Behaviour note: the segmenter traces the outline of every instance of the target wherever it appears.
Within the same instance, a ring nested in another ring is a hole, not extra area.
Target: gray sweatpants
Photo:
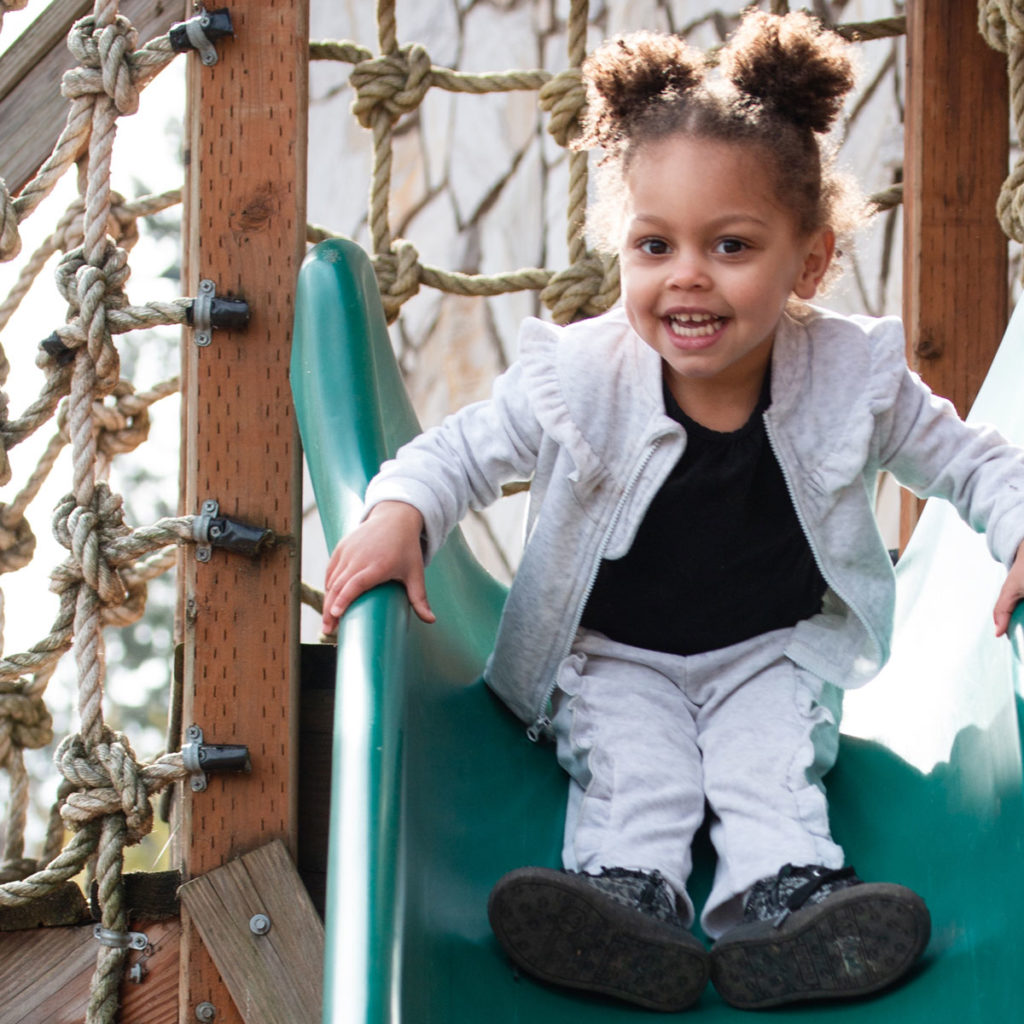
[[[553,720],[559,761],[571,777],[563,856],[565,869],[595,872],[611,866],[662,872],[677,892],[692,924],[695,911],[685,888],[692,868],[691,844],[709,805],[712,837],[718,860],[713,886],[700,920],[708,936],[716,938],[740,920],[743,896],[755,881],[775,874],[784,863],[843,866],[844,854],[830,837],[826,798],[821,778],[837,757],[840,693],[784,657],[789,629],[765,634],[724,649],[683,657],[630,647],[582,629],[571,654],[560,667]]]

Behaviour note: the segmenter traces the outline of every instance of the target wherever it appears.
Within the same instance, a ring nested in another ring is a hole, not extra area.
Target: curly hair
[[[607,41],[582,65],[589,106],[577,148],[604,150],[598,176],[598,197],[587,219],[597,247],[610,251],[618,248],[623,192],[631,163],[646,145],[676,134],[713,141],[758,146],[765,156],[778,200],[795,215],[799,231],[808,234],[828,226],[836,233],[839,251],[847,249],[863,218],[864,202],[855,184],[835,169],[834,153],[827,138],[856,79],[851,46],[806,13],[792,13],[781,16],[749,10],[717,58],[717,72],[711,59],[676,36],[640,31]]]

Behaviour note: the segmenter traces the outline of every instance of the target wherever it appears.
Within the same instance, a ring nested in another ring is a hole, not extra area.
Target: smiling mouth
[[[724,325],[726,318],[708,313],[688,313],[686,314],[670,314],[666,318],[672,332],[677,336],[684,339],[698,339],[711,337]]]

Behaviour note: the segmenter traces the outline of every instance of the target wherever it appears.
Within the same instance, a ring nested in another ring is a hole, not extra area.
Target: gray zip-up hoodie
[[[523,324],[517,363],[496,380],[491,399],[468,406],[402,448],[367,487],[366,508],[384,500],[405,500],[419,509],[425,520],[425,557],[429,560],[470,507],[484,507],[498,498],[504,482],[532,477],[525,550],[506,604],[485,679],[535,734],[545,728],[558,665],[569,653],[600,560],[626,554],[646,509],[686,446],[685,430],[664,412],[660,357],[634,333],[620,307],[598,318],[561,328],[531,318]],[[873,514],[877,474],[886,469],[919,495],[947,497],[973,529],[985,531],[992,555],[1009,567],[1024,536],[1024,453],[991,429],[964,425],[948,402],[936,397],[905,364],[902,326],[896,318],[846,317],[815,308],[797,318],[783,317],[772,350],[772,402],[764,415],[767,433],[815,558],[829,587],[821,613],[796,625],[786,654],[824,680],[852,689],[870,680],[888,659],[895,591],[893,570]]]

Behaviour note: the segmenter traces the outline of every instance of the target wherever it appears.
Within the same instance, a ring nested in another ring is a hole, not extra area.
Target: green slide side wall
[[[479,678],[494,635],[505,591],[475,563],[460,535],[453,536],[428,570],[428,590],[439,623],[426,627],[409,611],[402,589],[388,585],[362,597],[345,617],[340,630],[334,739],[324,1021],[333,1024],[601,1024],[654,1019],[650,1013],[543,987],[514,973],[489,932],[485,910],[488,889],[503,872],[523,864],[559,865],[565,781],[549,748],[529,743],[523,727],[489,694]],[[927,638],[951,639],[961,659],[938,666],[953,682],[938,686],[913,656],[901,678],[871,685],[880,708],[860,709],[869,726],[860,738],[844,736],[839,763],[828,779],[836,837],[863,878],[904,882],[923,893],[933,912],[934,937],[917,975],[900,989],[868,1002],[787,1009],[768,1014],[773,1021],[1009,1022],[1021,1019],[1024,993],[1018,970],[1024,887],[1019,876],[1024,818],[1014,659],[1008,645],[966,635],[963,602],[955,586],[940,620],[920,625]],[[316,245],[302,268],[298,290],[291,378],[304,446],[329,547],[358,520],[363,489],[381,462],[419,429],[395,364],[370,263],[361,248],[343,239]],[[935,764],[914,766],[906,745],[937,730],[951,737]],[[690,1016],[707,1021],[750,1019],[724,1005],[710,987]],[[709,882],[711,854],[701,849],[693,888],[699,901]],[[1024,382],[1024,350],[1001,373]],[[917,551],[907,565],[928,565],[930,556]],[[943,547],[933,535],[916,546]]]

